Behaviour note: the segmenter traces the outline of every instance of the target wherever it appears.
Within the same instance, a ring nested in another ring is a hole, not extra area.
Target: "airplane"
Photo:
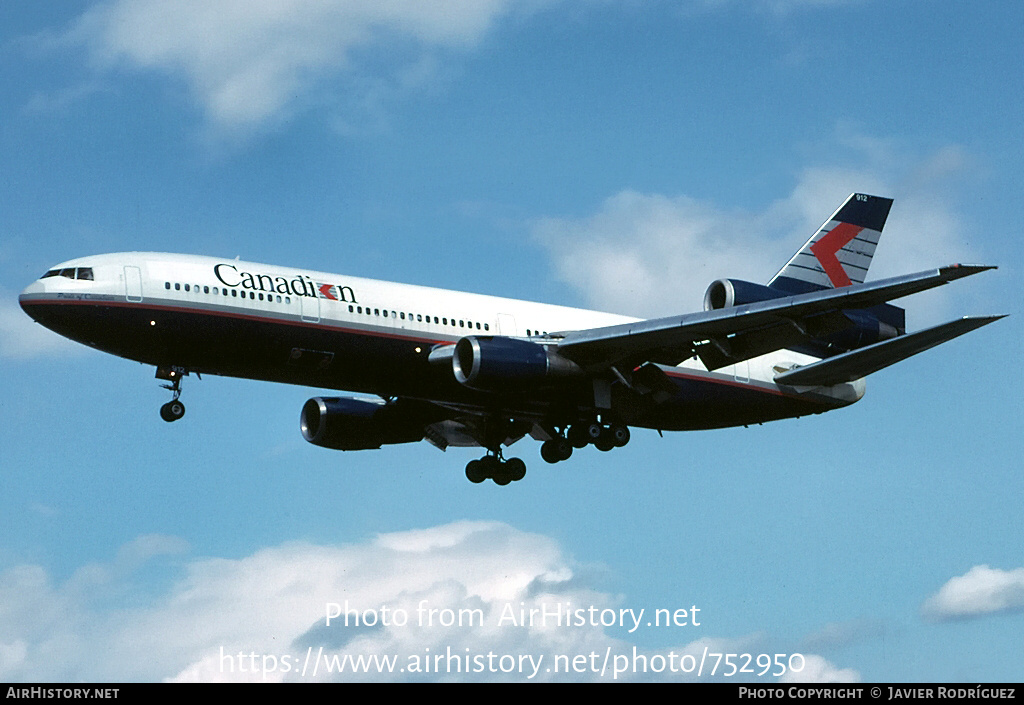
[[[173,396],[159,411],[168,423],[183,418],[182,378],[194,373],[272,381],[374,396],[315,396],[303,404],[300,431],[309,443],[335,450],[362,450],[425,440],[439,448],[479,446],[487,453],[465,467],[468,480],[506,485],[526,476],[525,461],[504,457],[503,449],[528,435],[541,442],[540,454],[547,463],[561,462],[589,444],[604,452],[628,444],[631,427],[675,431],[742,426],[825,412],[860,401],[869,374],[1003,317],[968,316],[908,334],[903,309],[888,303],[995,267],[959,264],[875,281],[864,281],[893,200],[856,192],[852,194],[767,284],[720,278],[707,287],[703,311],[647,320],[573,308],[205,256],[131,252],[84,257],[59,264],[23,291],[18,301],[28,316],[57,333],[102,351],[151,365]]]

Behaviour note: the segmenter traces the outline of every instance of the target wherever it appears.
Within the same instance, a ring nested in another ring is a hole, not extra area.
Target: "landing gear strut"
[[[156,378],[167,380],[172,384],[160,385],[164,388],[170,390],[173,394],[173,399],[160,407],[160,417],[167,422],[173,422],[183,417],[185,413],[185,406],[179,399],[181,392],[181,379],[188,371],[177,367],[157,367]]]

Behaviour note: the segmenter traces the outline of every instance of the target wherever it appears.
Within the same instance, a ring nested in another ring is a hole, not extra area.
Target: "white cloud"
[[[545,218],[533,223],[534,235],[551,254],[558,276],[584,293],[590,306],[604,310],[649,317],[694,311],[702,307],[704,291],[713,280],[725,277],[766,283],[850,193],[857,191],[896,198],[868,279],[904,274],[958,262],[972,262],[978,259],[963,242],[963,227],[936,184],[944,175],[963,167],[956,150],[944,149],[912,165],[910,174],[870,152],[879,148],[878,141],[861,139],[854,147],[875,165],[864,168],[818,167],[804,169],[791,193],[759,210],[748,212],[731,210],[684,195],[643,194],[627,189],[605,200],[596,213],[580,218]],[[910,328],[936,322],[949,314],[949,294],[941,290],[905,300]]]
[[[390,72],[400,84],[431,63],[424,59],[434,52],[467,50],[477,44],[497,21],[515,12],[530,12],[547,3],[542,0],[302,0],[222,0],[212,3],[195,0],[108,0],[82,15],[69,37],[87,46],[98,67],[124,66],[182,77],[212,123],[228,129],[253,128],[283,117],[307,100],[331,76],[358,74],[361,78],[351,89],[366,91],[365,86],[385,77],[374,74],[391,60]],[[369,60],[364,55],[381,47],[388,49],[388,59]]]
[[[777,652],[760,634],[744,639],[713,639],[695,629],[685,645],[652,651],[608,635],[603,626],[589,623],[591,606],[596,614],[617,615],[620,608],[640,608],[587,585],[595,577],[580,569],[551,538],[519,531],[499,522],[466,522],[378,536],[356,544],[333,546],[293,543],[267,548],[238,559],[207,558],[190,560],[184,567],[185,576],[140,607],[139,560],[182,551],[181,541],[168,537],[143,537],[122,550],[112,565],[87,565],[56,586],[39,566],[17,566],[0,575],[0,678],[6,680],[54,680],[301,681],[324,680],[528,680],[612,680],[615,666],[620,680],[693,680],[695,676],[670,670],[670,664],[697,663],[706,648],[710,653]],[[584,609],[584,624],[511,624],[507,615],[560,609]],[[393,674],[327,672],[326,662],[373,657],[396,659]],[[327,625],[325,615],[330,602],[359,612],[361,623],[346,627],[342,616]],[[811,654],[806,660],[814,678],[848,674]],[[307,654],[318,656],[318,673],[302,670]],[[417,662],[426,670],[428,655],[430,673],[409,671]],[[560,673],[554,672],[556,655],[562,657]],[[586,670],[563,673],[572,663]],[[475,621],[458,625],[458,616]]]
[[[845,647],[866,640],[872,640],[884,637],[886,630],[884,623],[878,620],[870,619],[857,619],[844,622],[831,622],[826,624],[814,633],[810,634],[803,639],[804,648],[814,651],[820,651]]]
[[[922,613],[926,618],[938,621],[975,618],[986,615],[1024,610],[1024,568],[1009,570],[994,569],[985,564],[971,568],[965,575],[952,578],[923,604]]]

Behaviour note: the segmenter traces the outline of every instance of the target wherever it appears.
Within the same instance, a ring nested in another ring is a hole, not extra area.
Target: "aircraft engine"
[[[317,397],[309,399],[304,405],[300,415],[300,429],[305,439],[312,444],[337,450],[357,450],[376,449],[385,444],[394,444],[420,441],[424,436],[424,428],[430,422],[399,403],[389,404],[346,398],[325,398]]]
[[[842,318],[819,321],[815,337],[815,321],[809,318],[805,323],[819,343],[828,346],[821,351],[827,355],[838,351],[854,349],[893,338],[905,333],[904,309],[890,304],[881,304],[867,309],[847,309],[842,311]],[[794,294],[763,285],[734,279],[721,279],[713,282],[707,289],[704,300],[704,310],[714,310],[733,307],[789,296]]]
[[[707,289],[704,299],[704,307],[706,311],[733,307],[793,295],[787,292],[763,285],[735,279],[721,279],[713,282]]]
[[[452,359],[452,366],[456,380],[467,387],[484,390],[497,390],[514,388],[525,383],[536,382],[552,377],[562,377],[583,373],[576,364],[539,344],[524,340],[498,336],[468,336],[457,342]]]

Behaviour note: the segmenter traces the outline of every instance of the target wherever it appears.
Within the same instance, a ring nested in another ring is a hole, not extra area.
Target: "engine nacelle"
[[[721,279],[713,282],[707,289],[704,299],[704,309],[707,311],[754,303],[758,302],[793,295],[787,292],[763,285],[735,279]]]
[[[844,310],[844,315],[852,322],[852,326],[827,338],[828,342],[839,347],[850,350],[855,349],[900,336],[905,333],[904,310],[893,305],[883,304],[870,309],[858,310]]]
[[[452,358],[452,367],[456,380],[464,385],[475,389],[488,390],[510,389],[523,384],[534,383],[552,377],[561,377],[582,374],[582,370],[574,363],[539,344],[529,341],[499,336],[469,336],[458,340]]]
[[[300,416],[300,427],[303,437],[312,444],[338,450],[357,450],[376,449],[385,444],[394,444],[420,441],[424,436],[424,429],[428,422],[419,415],[398,404],[388,404],[345,398],[324,398],[310,398],[303,406]]]

